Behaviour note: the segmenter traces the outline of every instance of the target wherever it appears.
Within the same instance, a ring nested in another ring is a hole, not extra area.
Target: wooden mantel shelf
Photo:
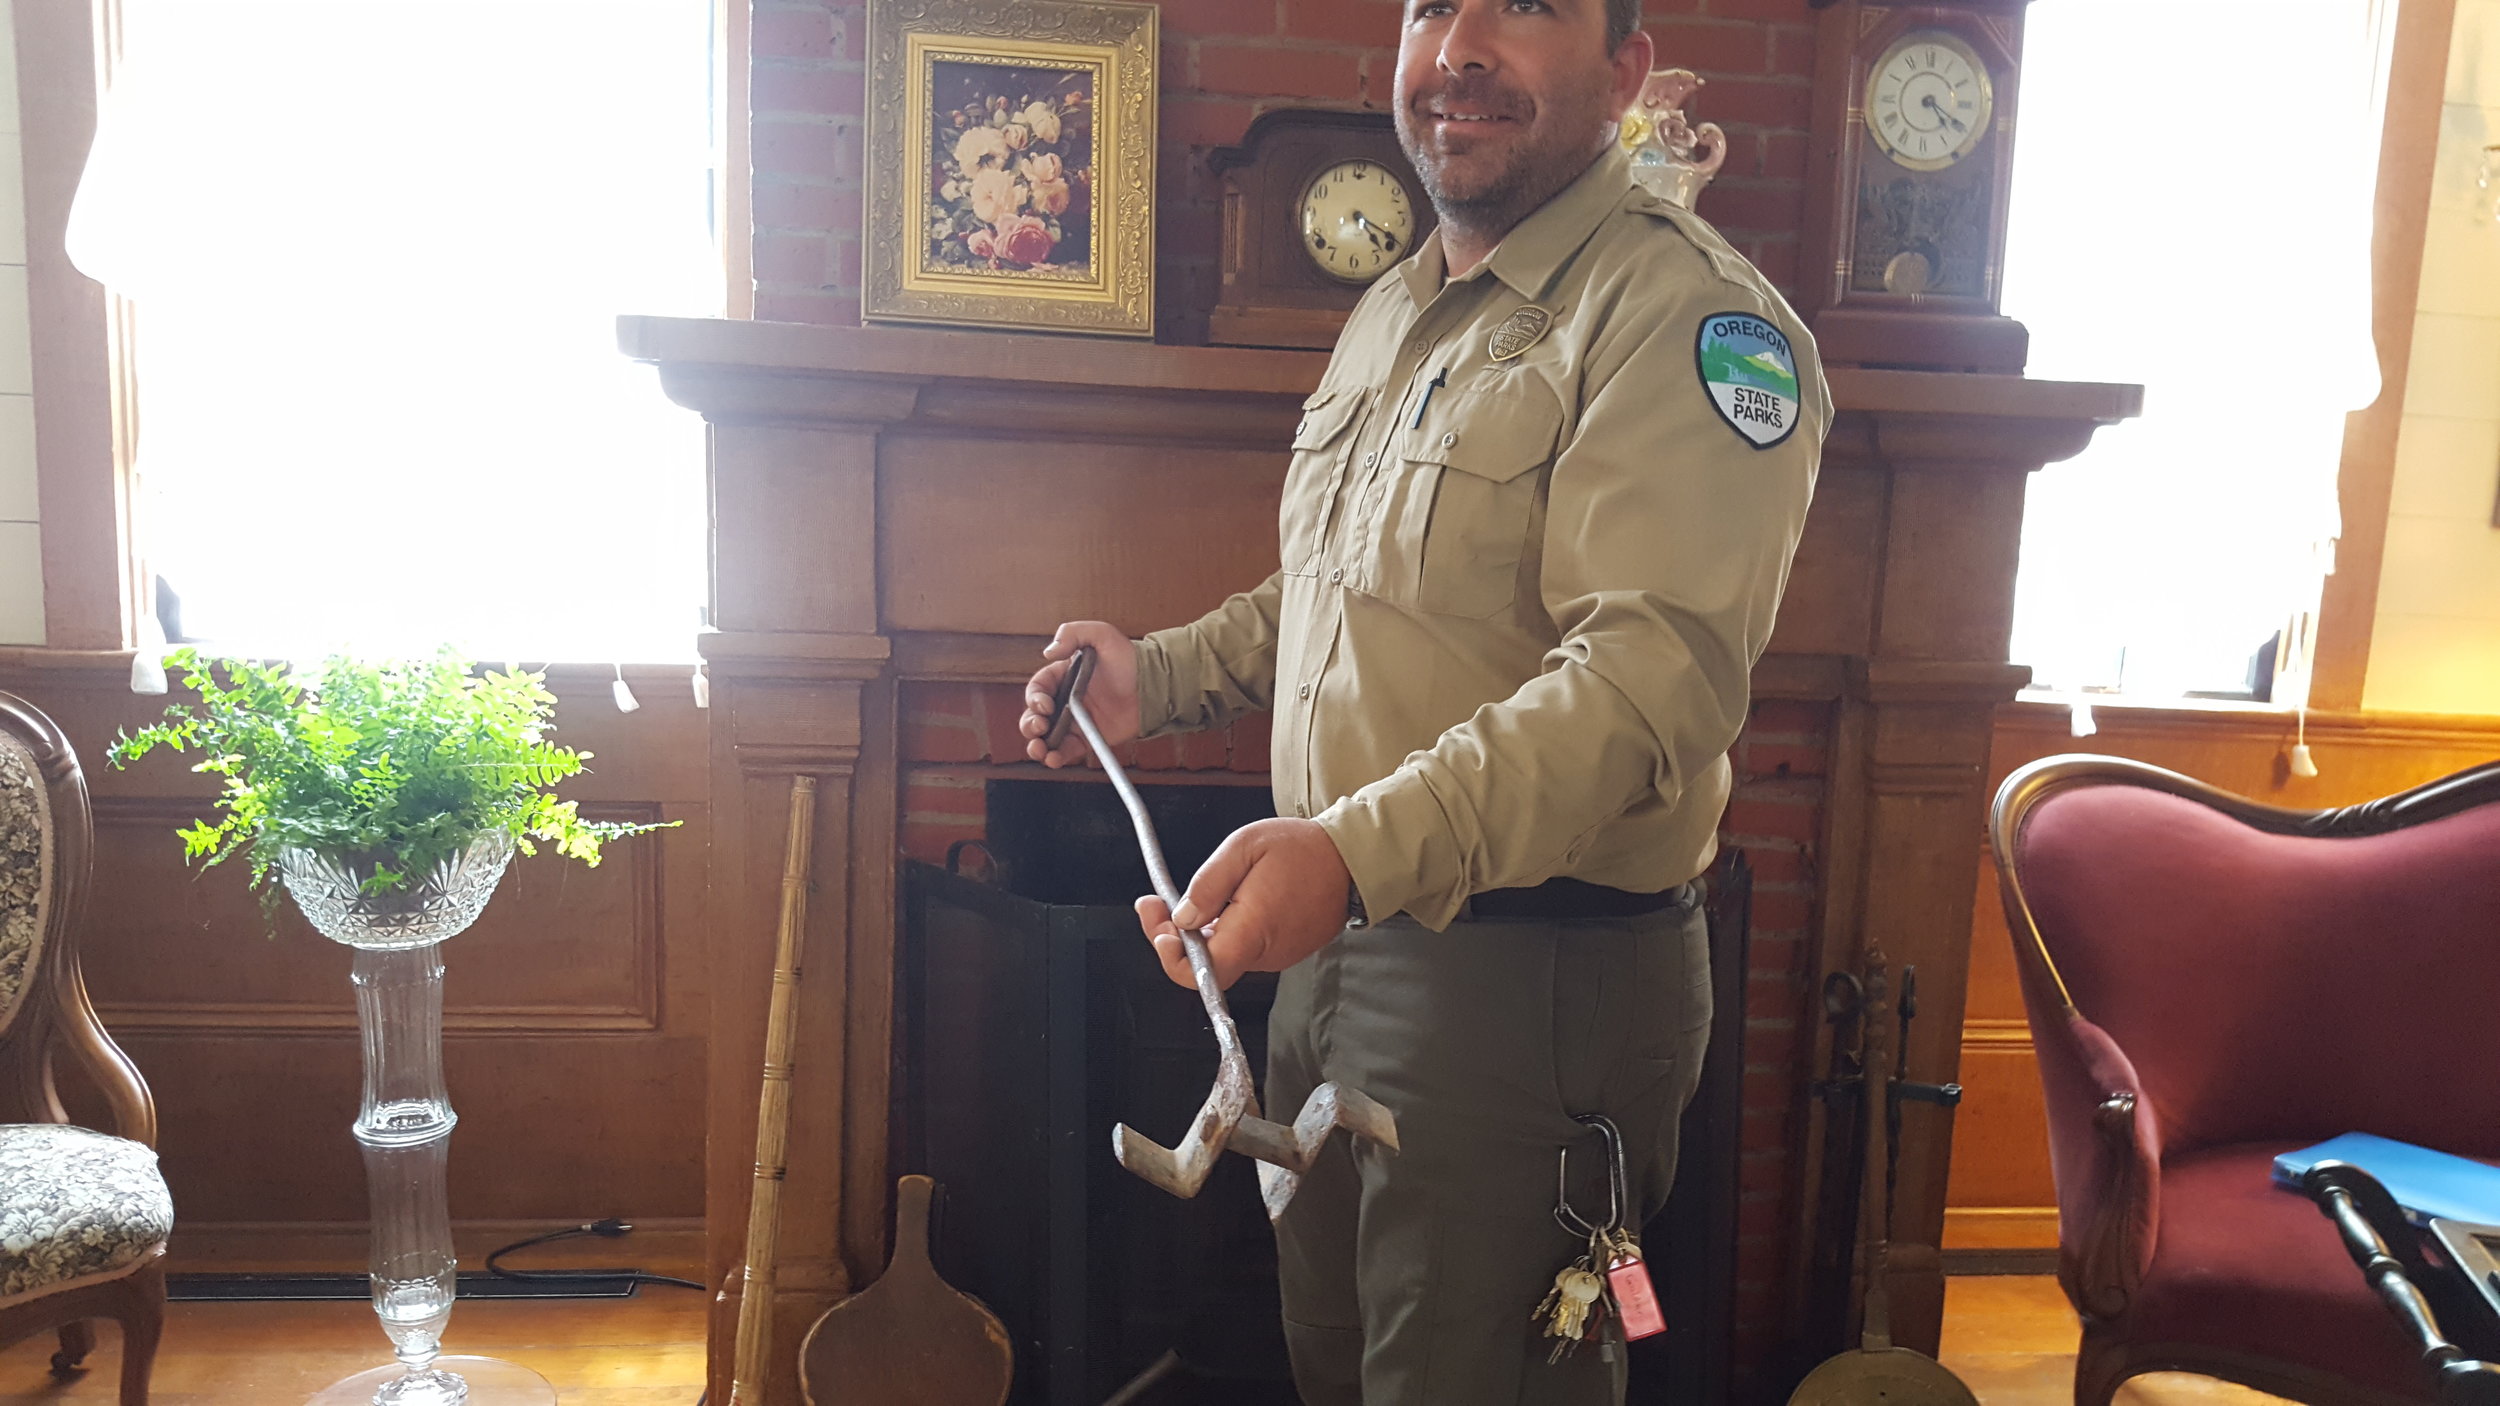
[[[1105,339],[910,328],[837,326],[640,316],[619,318],[619,347],[629,358],[680,368],[703,366],[806,377],[870,378],[908,383],[955,381],[1244,395],[1306,395],[1317,386],[1329,359],[1321,352],[1153,345]],[[2015,376],[1953,374],[1841,367],[1827,373],[1838,411],[1965,416],[1986,420],[2060,421],[2102,426],[2136,416],[2141,411],[2141,386],[2047,381]]]
[[[711,759],[714,1048],[706,1167],[711,1282],[735,1285],[754,1149],[754,1050],[760,1050],[790,776],[819,777],[817,854],[776,1294],[773,1406],[797,1401],[789,1355],[812,1316],[884,1265],[895,977],[899,698],[911,679],[1014,680],[1058,621],[1100,618],[1134,634],[1187,621],[1276,569],[1276,515],[1292,430],[1327,358],[1307,352],[1193,348],[997,333],[628,317],[619,326],[624,353],[657,366],[665,392],[710,421],[713,563]],[[1910,1041],[1909,1066],[1940,1082],[1956,1072],[1973,903],[1969,864],[1985,801],[1992,718],[2028,678],[2006,660],[2027,475],[2081,450],[2099,428],[2137,413],[2138,387],[1846,368],[1830,374],[1838,415],[1771,649],[1754,676],[1758,695],[1821,710],[1833,742],[1815,861],[1811,950],[1794,960],[1804,994],[1880,947],[1895,964],[1917,964],[1927,1013]],[[1932,1351],[1942,1315],[1941,1239],[1950,1124],[1921,1118],[1902,1140],[1891,1277],[1897,1340]],[[1801,1005],[1786,1071],[1799,1091],[1785,1160],[1785,1250],[1769,1250],[1791,1303],[1827,1272],[1811,1257],[1825,1128],[1803,1085],[1827,1063],[1829,1030]],[[724,1399],[735,1306],[724,1299],[714,1315],[714,1399]]]

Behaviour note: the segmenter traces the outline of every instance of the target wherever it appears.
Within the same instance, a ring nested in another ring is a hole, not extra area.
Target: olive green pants
[[[1606,1210],[1600,1139],[1572,1115],[1604,1112],[1620,1126],[1629,1152],[1633,1230],[1662,1204],[1673,1180],[1678,1120],[1697,1083],[1712,1011],[1704,917],[1697,904],[1626,920],[1460,921],[1439,935],[1403,918],[1352,931],[1283,975],[1271,1020],[1266,1108],[1288,1120],[1317,1083],[1331,1079],[1374,1096],[1397,1116],[1403,1152],[1336,1138],[1277,1226],[1285,1329],[1304,1406],[1601,1406],[1623,1400],[1625,1353],[1588,1342],[1558,1365],[1531,1315],[1561,1269],[1586,1247],[1555,1220],[1559,1154],[1571,1147],[1575,1206],[1594,1219]]]

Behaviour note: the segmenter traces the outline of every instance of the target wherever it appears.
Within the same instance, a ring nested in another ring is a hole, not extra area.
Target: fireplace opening
[[[1122,1121],[1169,1145],[1185,1131],[1216,1075],[1213,1036],[1194,996],[1166,980],[1130,908],[1148,882],[1124,810],[1108,784],[995,778],[985,783],[986,838],[957,845],[948,865],[906,864],[899,999],[893,1172],[926,1171],[942,1186],[932,1250],[940,1275],[999,1314],[1017,1350],[1014,1406],[1099,1406],[1170,1355],[1178,1362],[1131,1406],[1295,1406],[1277,1308],[1275,1253],[1249,1158],[1227,1156],[1195,1200],[1180,1201],[1121,1170],[1111,1154],[1111,1128]],[[1675,1197],[1644,1233],[1670,1331],[1633,1347],[1633,1402],[1717,1403],[1726,1400],[1733,1296],[1749,872],[1733,852],[1712,875],[1711,928],[1718,1016],[1701,1088],[1687,1116]],[[1273,814],[1265,787],[1159,783],[1142,788],[1181,883],[1234,828]],[[1228,992],[1254,1071],[1262,1071],[1275,977],[1253,973]]]

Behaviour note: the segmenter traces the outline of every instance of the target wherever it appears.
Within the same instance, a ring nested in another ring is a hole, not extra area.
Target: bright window
[[[181,596],[183,633],[234,651],[299,658],[338,645],[405,652],[452,639],[487,660],[689,660],[706,583],[703,426],[615,349],[619,313],[718,315],[724,286],[712,223],[714,163],[711,0],[122,0],[124,45],[71,231],[73,258],[135,303],[139,518],[146,564]]]
[[[2391,0],[2036,0],[2029,13],[2004,308],[2032,330],[2031,376],[2145,384],[2143,418],[2102,432],[2085,453],[2034,478],[2025,528],[2012,655],[2043,685],[2156,699],[2198,693],[2246,696],[2258,652],[2283,631],[2292,680],[2340,528],[2336,490],[2345,416],[2375,399],[2380,385],[2370,323],[2370,240]]]

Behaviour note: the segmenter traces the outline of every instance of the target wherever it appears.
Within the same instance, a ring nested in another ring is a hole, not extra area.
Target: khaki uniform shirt
[[[1279,815],[1317,818],[1334,839],[1372,916],[1406,912],[1439,931],[1475,892],[1536,884],[1559,874],[1639,893],[1665,890],[1707,869],[1730,786],[1728,750],[1748,714],[1750,668],[1767,646],[1832,411],[1808,333],[1770,284],[1701,219],[1644,191],[1612,148],[1464,277],[1448,281],[1438,234],[1371,288],[1352,315],[1295,437],[1280,520],[1281,571],[1191,625],[1150,635],[1139,651],[1140,710],[1147,735],[1217,726],[1246,711],[1274,709],[1273,788]]]

